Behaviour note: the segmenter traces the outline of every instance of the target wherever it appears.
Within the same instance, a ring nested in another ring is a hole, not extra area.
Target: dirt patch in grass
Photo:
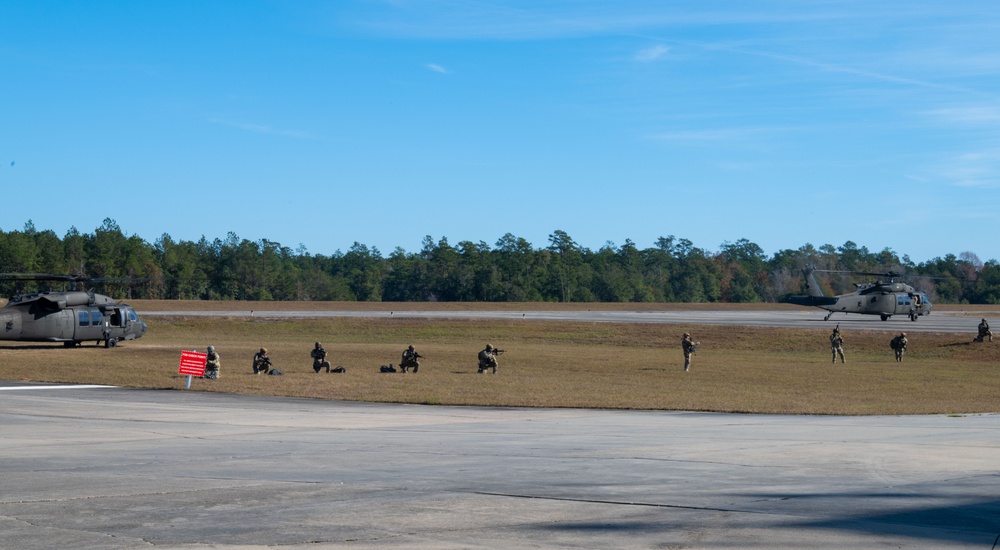
[[[1000,411],[997,377],[1000,342],[972,344],[965,335],[928,333],[913,335],[904,363],[896,363],[888,345],[889,335],[880,331],[845,333],[847,364],[832,364],[827,330],[538,321],[442,320],[366,318],[281,319],[151,316],[149,334],[110,350],[88,345],[68,350],[57,345],[0,345],[0,379],[46,382],[86,383],[182,390],[186,379],[177,374],[180,351],[215,345],[223,357],[222,377],[217,380],[194,379],[191,390],[363,401],[461,405],[680,410],[802,414],[962,414]],[[399,362],[401,351],[412,343],[423,356],[419,374],[379,373],[379,365]],[[345,374],[313,373],[309,351],[318,339],[331,353],[331,363],[348,368]],[[488,342],[504,349],[498,374],[476,374],[476,354]],[[264,345],[283,376],[253,376],[250,364],[254,352]],[[679,335],[687,329],[701,342],[690,372],[683,372]],[[157,311],[152,304],[142,303],[145,310]],[[212,306],[226,303],[198,302]]]

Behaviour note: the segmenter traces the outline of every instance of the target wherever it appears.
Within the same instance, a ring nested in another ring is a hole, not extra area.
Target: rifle
[[[499,355],[505,352],[505,350],[496,348],[493,349],[495,355]]]

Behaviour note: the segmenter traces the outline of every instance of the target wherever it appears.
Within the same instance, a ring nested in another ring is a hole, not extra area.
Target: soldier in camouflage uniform
[[[482,373],[491,368],[493,373],[496,374],[498,366],[497,358],[498,352],[491,344],[487,344],[486,348],[478,353],[478,357],[479,365],[477,373]]]
[[[215,350],[214,346],[209,345],[207,349],[207,357],[205,375],[204,377],[210,379],[216,379],[220,377],[221,360],[220,356]]]
[[[267,354],[267,348],[260,348],[259,352],[256,353],[253,358],[252,367],[255,375],[259,375],[260,372],[269,373],[271,366],[271,361]]]
[[[984,317],[978,327],[978,334],[976,339],[974,339],[974,342],[982,342],[988,337],[989,342],[992,342],[992,336],[993,336],[988,323]]]
[[[838,355],[839,355],[842,363],[846,363],[846,361],[843,350],[843,339],[840,333],[838,325],[833,331],[829,338],[830,339],[832,355],[832,363],[835,363]]]
[[[314,372],[318,373],[325,368],[326,372],[330,374],[330,363],[326,360],[327,354],[326,350],[323,347],[320,342],[315,342],[314,349],[310,351],[310,355],[313,359],[313,366]]]
[[[414,373],[418,372],[419,367],[419,363],[417,359],[424,357],[416,352],[414,346],[410,345],[402,354],[400,365],[401,371],[407,373],[409,368],[412,368]]]
[[[689,371],[691,363],[691,358],[695,351],[697,343],[692,340],[690,333],[684,332],[682,340],[682,349],[684,357],[684,370],[685,372]]]
[[[895,358],[897,362],[902,362],[903,358],[908,342],[905,332],[902,332],[891,341],[891,346],[895,354]]]

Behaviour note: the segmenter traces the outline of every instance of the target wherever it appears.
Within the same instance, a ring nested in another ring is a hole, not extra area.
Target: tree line
[[[21,231],[0,231],[0,272],[68,274],[112,279],[101,284],[100,291],[121,298],[231,300],[568,302],[778,302],[788,295],[805,293],[801,268],[879,273],[893,271],[922,275],[907,281],[939,303],[1000,304],[1000,265],[995,259],[982,263],[972,251],[916,263],[888,248],[875,252],[849,241],[839,246],[806,244],[797,249],[783,249],[769,256],[756,244],[746,239],[723,243],[716,252],[697,247],[689,240],[672,236],[658,238],[652,247],[640,249],[630,240],[619,246],[610,242],[595,251],[579,245],[565,232],[557,229],[548,238],[548,246],[538,247],[508,232],[495,243],[463,241],[453,245],[445,238],[424,237],[420,251],[410,252],[398,247],[386,256],[376,248],[356,242],[345,252],[311,255],[302,246],[295,250],[266,239],[251,241],[229,233],[225,239],[176,240],[165,234],[152,243],[124,232],[110,217],[89,235],[72,228],[60,239],[52,230],[37,230],[29,220]],[[819,278],[826,294],[852,292],[860,277],[828,274]],[[53,283],[2,281],[0,290],[9,295],[48,289]]]

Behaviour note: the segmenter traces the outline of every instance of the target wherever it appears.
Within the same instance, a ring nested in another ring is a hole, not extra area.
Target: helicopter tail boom
[[[838,298],[834,297],[820,296],[813,296],[791,296],[787,298],[788,303],[804,306],[817,307],[821,307],[821,308],[834,305],[838,302]]]

